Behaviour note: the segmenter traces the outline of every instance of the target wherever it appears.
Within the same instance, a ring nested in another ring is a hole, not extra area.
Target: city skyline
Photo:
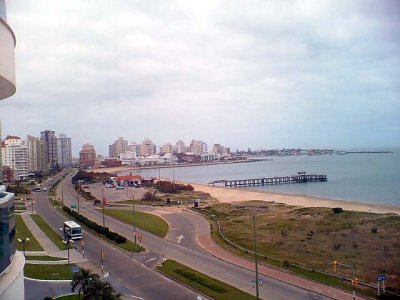
[[[396,1],[381,1],[378,6],[372,1],[356,1],[349,4],[332,1],[316,2],[259,2],[225,5],[221,2],[154,2],[150,4],[122,2],[109,6],[105,0],[95,4],[72,1],[55,5],[45,1],[8,1],[8,20],[17,37],[16,60],[17,93],[9,99],[1,102],[3,134],[34,135],[45,128],[67,133],[71,138],[75,158],[83,144],[88,142],[94,145],[99,154],[107,155],[109,143],[119,136],[129,137],[128,141],[141,141],[150,136],[155,144],[163,145],[172,141],[197,139],[229,146],[232,150],[252,148],[359,148],[400,146],[399,66],[400,4]]]

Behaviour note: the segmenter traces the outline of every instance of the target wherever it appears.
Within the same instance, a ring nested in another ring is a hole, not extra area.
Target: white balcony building
[[[5,4],[5,0],[0,0],[0,100],[7,98],[11,96],[16,92],[15,75],[15,53],[16,39],[14,34],[7,22]]]

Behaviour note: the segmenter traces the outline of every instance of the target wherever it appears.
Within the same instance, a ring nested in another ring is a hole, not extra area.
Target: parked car
[[[116,189],[119,190],[123,190],[124,188],[124,186],[116,186]]]

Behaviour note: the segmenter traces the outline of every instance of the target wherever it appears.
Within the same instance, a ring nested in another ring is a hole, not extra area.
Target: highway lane
[[[206,253],[197,246],[193,247],[193,242],[186,244],[188,245],[178,243],[175,235],[171,234],[169,239],[163,239],[149,233],[139,230],[137,232],[143,235],[143,244],[145,248],[151,250],[147,253],[134,255],[137,260],[151,267],[159,261],[163,255],[167,258],[173,259],[204,273],[228,283],[247,292],[254,294],[254,290],[250,284],[255,278],[254,272],[223,261],[212,256]],[[265,299],[326,299],[330,299],[295,286],[264,276],[260,276],[263,280],[265,284],[260,288],[260,296]],[[105,219],[105,225],[113,231],[116,231],[130,239],[133,240],[133,231],[132,226],[106,216]],[[187,221],[192,217],[188,215],[183,218],[177,214],[169,221],[179,227],[184,226],[189,235],[195,236],[195,229],[191,221]],[[81,200],[80,212],[100,224],[102,224],[102,215],[101,211],[93,211],[90,204],[85,203]],[[69,200],[76,202],[76,194],[70,182],[64,182],[64,202],[70,204]],[[176,221],[179,217],[182,220]],[[172,217],[172,214],[167,215]]]
[[[161,275],[147,266],[135,260],[134,255],[125,251],[116,248],[85,231],[85,257],[99,265],[101,264],[100,251],[104,250],[104,270],[111,275],[106,279],[114,286],[126,294],[145,299],[197,299],[199,294]],[[42,192],[32,194],[35,204],[36,211],[55,229],[59,228],[66,219],[51,207],[47,198],[47,193]],[[75,245],[80,252],[82,247],[79,242]],[[161,258],[158,258],[158,262],[161,262]]]

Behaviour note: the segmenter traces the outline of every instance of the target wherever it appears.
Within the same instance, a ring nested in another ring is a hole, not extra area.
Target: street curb
[[[38,279],[32,278],[25,276],[24,275],[24,279],[32,281],[43,282],[63,282],[68,283],[72,281],[73,280],[52,280]]]

